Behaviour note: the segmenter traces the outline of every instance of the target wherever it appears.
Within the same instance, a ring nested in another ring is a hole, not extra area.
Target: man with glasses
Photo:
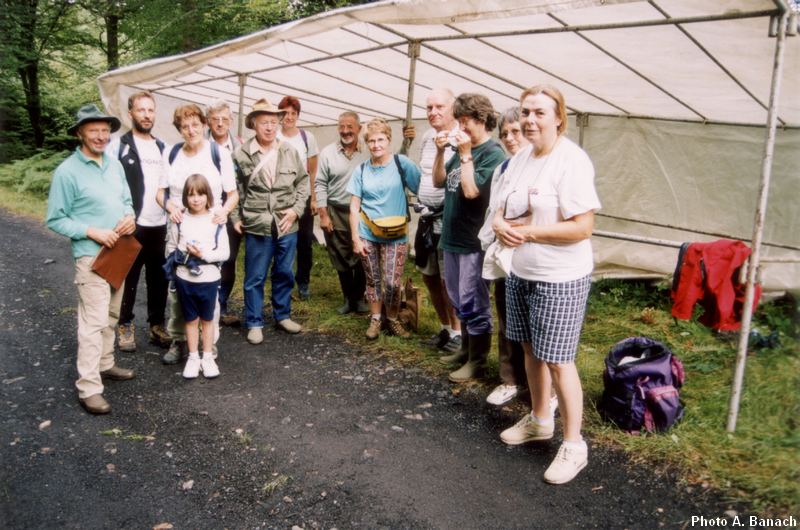
[[[228,301],[235,282],[236,274],[236,264],[242,236],[233,228],[233,224],[230,219],[226,226],[230,250],[229,258],[223,264],[221,268],[221,283],[219,293],[220,313],[220,324],[231,326],[239,324],[239,318],[236,313],[229,311]],[[208,128],[207,137],[210,141],[224,147],[232,154],[241,144],[241,139],[230,131],[232,120],[231,110],[227,102],[219,100],[210,105],[207,111]]]

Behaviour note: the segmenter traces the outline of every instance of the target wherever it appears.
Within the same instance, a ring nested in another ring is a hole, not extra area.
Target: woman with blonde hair
[[[544,474],[544,481],[554,484],[569,483],[588,463],[588,448],[581,436],[583,396],[575,359],[591,283],[593,260],[590,239],[594,224],[594,212],[601,208],[594,186],[594,170],[591,160],[581,148],[564,135],[567,127],[566,106],[560,90],[548,85],[539,85],[525,90],[520,97],[521,121],[526,137],[531,144],[519,153],[509,165],[506,192],[494,217],[493,226],[498,239],[503,245],[514,249],[507,283],[507,338],[523,343],[527,376],[532,398],[532,412],[501,433],[501,440],[510,445],[553,438],[554,422],[550,401],[551,386],[555,388],[562,418],[563,440],[557,455]]]
[[[414,193],[418,191],[421,172],[415,163],[403,155],[394,155],[391,148],[392,131],[385,119],[375,118],[366,124],[364,138],[370,153],[370,160],[364,162],[353,171],[347,190],[351,194],[350,217],[354,253],[360,255],[367,280],[366,297],[370,307],[371,319],[365,336],[371,340],[378,339],[381,327],[381,305],[385,306],[389,333],[406,339],[409,335],[397,318],[401,299],[401,280],[408,249],[407,229],[408,223],[408,209],[406,189]]]

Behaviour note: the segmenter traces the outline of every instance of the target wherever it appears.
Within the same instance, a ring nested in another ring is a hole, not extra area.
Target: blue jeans
[[[294,275],[292,269],[296,250],[297,232],[277,238],[250,234],[245,234],[245,273],[244,284],[245,318],[244,327],[249,328],[262,328],[264,324],[262,313],[263,308],[264,288],[267,272],[271,266],[272,302],[273,317],[276,322],[289,318],[291,310],[291,294],[294,284]]]
[[[462,323],[462,329],[470,335],[492,334],[492,318],[488,282],[481,277],[483,258],[483,252],[461,254],[444,251],[444,274],[446,290],[451,303]]]

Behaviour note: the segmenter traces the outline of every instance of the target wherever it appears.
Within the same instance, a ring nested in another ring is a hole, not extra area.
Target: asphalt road
[[[220,345],[221,376],[215,380],[183,381],[179,367],[161,365],[156,347],[145,344],[144,305],[138,304],[138,353],[117,355],[118,364],[137,369],[136,380],[109,383],[105,394],[114,409],[110,415],[93,417],[82,410],[75,394],[76,298],[68,241],[31,222],[0,211],[0,239],[4,242],[0,264],[0,480],[0,525],[4,528],[173,528],[178,529],[301,528],[691,528],[691,516],[718,517],[729,507],[710,492],[700,496],[643,467],[630,468],[622,454],[590,444],[590,464],[573,482],[562,486],[547,486],[540,477],[556,451],[560,440],[509,448],[499,441],[499,432],[517,419],[514,413],[487,406],[479,389],[453,394],[451,385],[386,357],[366,353],[340,340],[310,332],[292,337],[269,330],[262,346],[248,346],[240,330],[224,329]]]

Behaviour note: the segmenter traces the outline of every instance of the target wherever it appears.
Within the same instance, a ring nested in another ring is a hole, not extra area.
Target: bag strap
[[[394,161],[398,169],[399,174],[401,178],[402,190],[404,199],[406,203],[407,221],[410,221],[410,213],[409,208],[408,199],[406,195],[406,189],[408,188],[405,171],[401,162],[400,155],[398,154],[394,154]]]
[[[306,150],[306,155],[308,154],[308,150],[309,146],[306,132],[304,129],[300,128],[299,130],[300,134],[305,146]]]

